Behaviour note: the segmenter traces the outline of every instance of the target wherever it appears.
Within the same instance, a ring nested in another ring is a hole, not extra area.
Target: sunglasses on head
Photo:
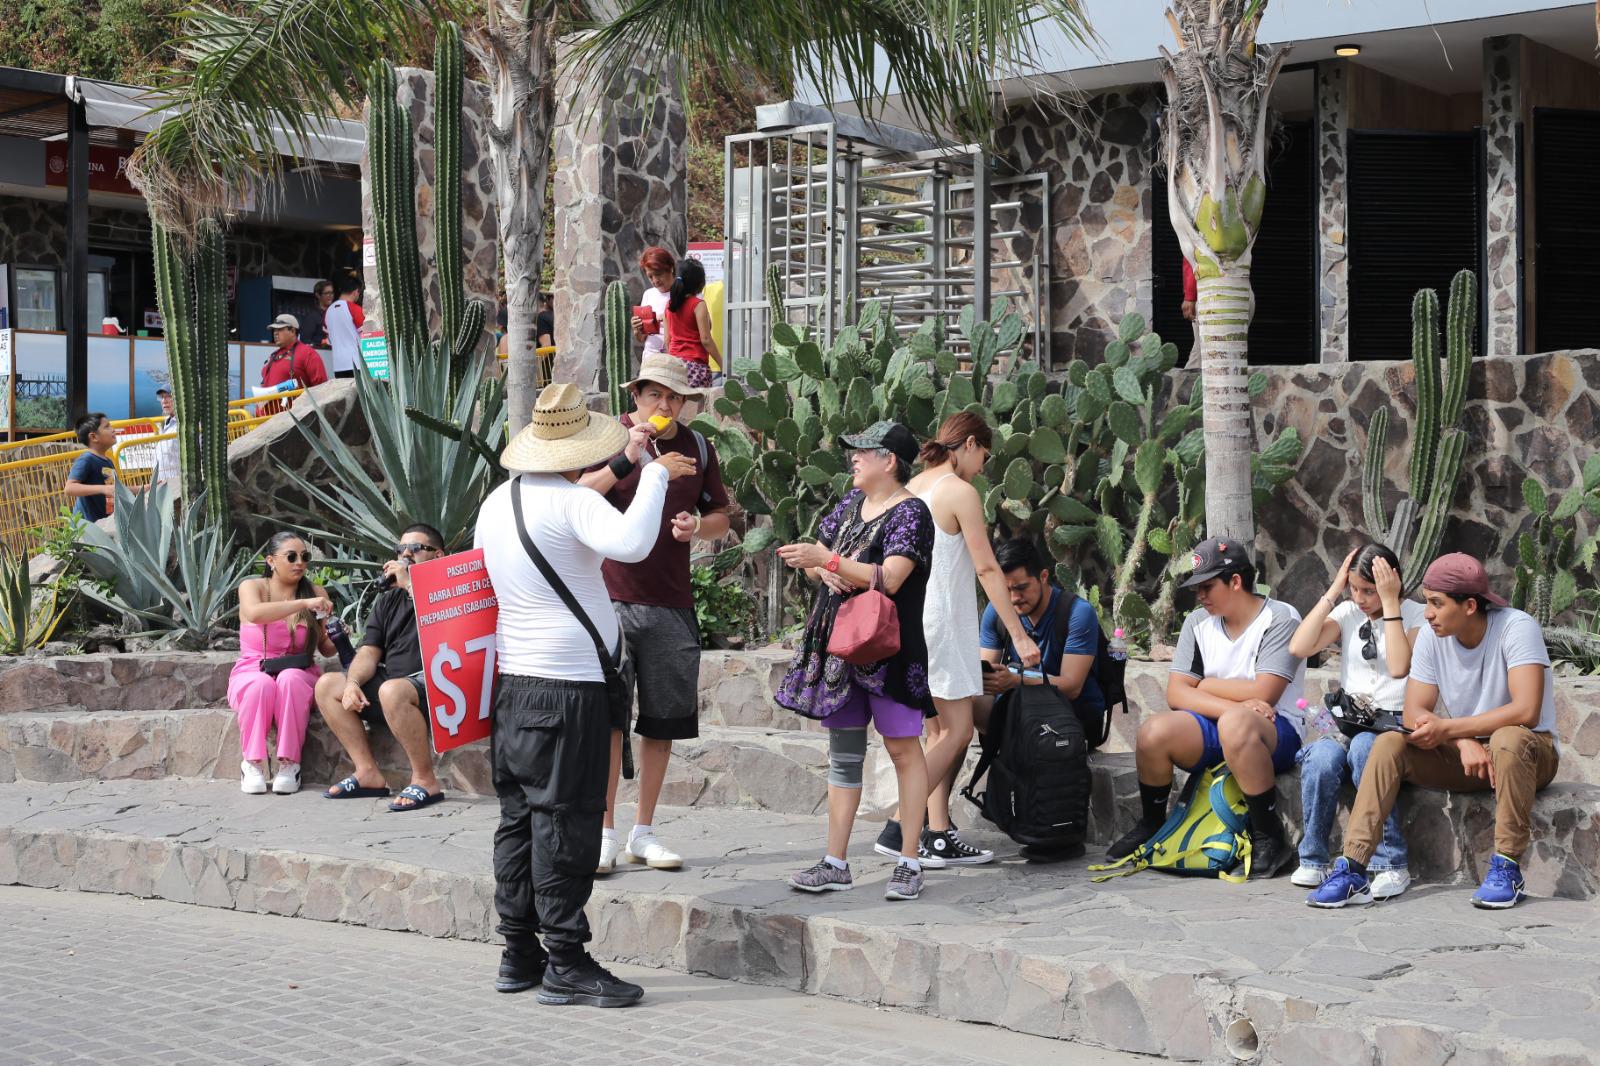
[[[402,542],[396,546],[396,556],[413,555],[420,552],[437,550],[431,544],[412,542]]]
[[[281,557],[288,563],[292,565],[303,561],[308,564],[314,560],[311,551],[299,552],[291,550],[286,552],[281,553]]]
[[[1364,642],[1362,649],[1362,655],[1365,660],[1374,660],[1378,654],[1375,631],[1371,621],[1366,621],[1358,631],[1358,635]]]

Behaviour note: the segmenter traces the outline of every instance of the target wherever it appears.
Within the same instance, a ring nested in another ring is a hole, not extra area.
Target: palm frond
[[[158,221],[182,235],[191,235],[195,221],[242,203],[251,190],[270,201],[281,185],[285,146],[291,158],[302,159],[328,131],[327,116],[361,107],[361,69],[390,46],[421,39],[435,21],[471,7],[469,0],[247,0],[236,11],[201,3],[187,10],[175,48],[180,61],[160,78],[151,97],[152,111],[166,116],[133,156],[128,169]]]
[[[1046,38],[1091,47],[1096,40],[1082,0],[755,0],[636,0],[618,18],[599,27],[576,52],[577,71],[593,97],[619,90],[609,81],[640,58],[652,67],[656,78],[666,76],[681,56],[677,71],[697,62],[749,69],[777,83],[808,82],[826,94],[847,97],[864,116],[877,116],[890,93],[901,94],[906,112],[918,129],[980,143],[990,141],[1001,102],[993,90],[997,83],[1017,78],[1038,82]],[[651,78],[634,84],[637,91],[652,91]]]

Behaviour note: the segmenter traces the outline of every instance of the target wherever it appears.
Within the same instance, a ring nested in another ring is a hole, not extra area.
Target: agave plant
[[[235,589],[251,570],[253,557],[237,547],[230,527],[207,516],[204,498],[190,501],[181,520],[175,520],[175,495],[172,484],[164,481],[136,494],[119,481],[116,488],[115,539],[94,525],[84,527],[78,559],[87,571],[105,583],[85,582],[79,587],[84,596],[122,615],[128,636],[153,637],[190,649],[204,648],[237,612]]]
[[[59,589],[53,584],[36,591],[30,579],[26,555],[12,553],[6,546],[0,545],[0,654],[14,656],[20,655],[49,641],[66,613],[70,603],[58,609]]]
[[[470,540],[479,506],[503,476],[497,461],[505,430],[506,405],[503,383],[487,378],[482,360],[469,365],[452,400],[450,361],[435,353],[419,357],[399,348],[391,355],[391,378],[385,383],[357,373],[355,380],[358,403],[369,430],[378,474],[369,471],[360,451],[345,441],[319,408],[297,426],[328,469],[315,483],[292,471],[287,474],[308,502],[284,504],[310,535],[360,556],[389,558],[402,530],[421,521],[439,528],[449,550]],[[301,402],[316,405],[310,393]]]

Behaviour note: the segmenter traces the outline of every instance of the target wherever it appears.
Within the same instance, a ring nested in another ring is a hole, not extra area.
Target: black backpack
[[[1080,844],[1086,839],[1091,784],[1085,728],[1071,703],[1051,684],[1019,686],[997,700],[986,732],[982,735],[982,753],[971,780],[961,792],[989,820],[1018,843],[1053,850]],[[975,791],[987,773],[989,782],[982,793]]]

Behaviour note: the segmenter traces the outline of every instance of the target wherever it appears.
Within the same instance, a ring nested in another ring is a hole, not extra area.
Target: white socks
[[[644,837],[653,836],[653,827],[647,824],[641,825],[637,824],[632,827],[629,839],[630,843]]]
[[[897,861],[898,865],[907,867],[914,872],[920,872],[922,868],[918,859],[901,856]]]
[[[834,868],[841,870],[848,870],[848,863],[844,860],[827,854],[824,861]]]
[[[614,840],[618,838],[617,830],[613,827],[603,827],[602,831],[603,839]]]

